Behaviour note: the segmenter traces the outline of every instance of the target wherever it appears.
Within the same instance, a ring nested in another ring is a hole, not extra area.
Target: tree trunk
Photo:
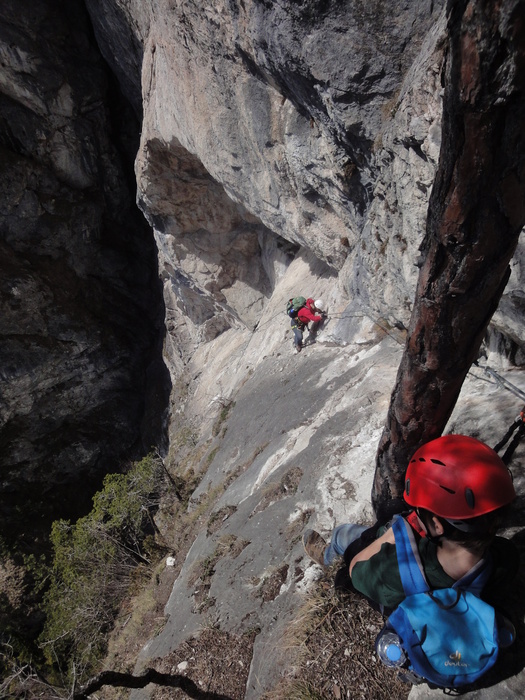
[[[437,173],[429,204],[426,233],[421,249],[423,258],[405,350],[398,372],[384,431],[378,449],[372,501],[377,516],[388,511],[392,500],[402,497],[405,470],[410,457],[420,445],[440,435],[445,427],[459,395],[464,378],[477,355],[490,319],[496,309],[510,274],[509,262],[514,254],[525,217],[525,2],[521,0],[448,0],[448,55],[446,60],[441,152]]]

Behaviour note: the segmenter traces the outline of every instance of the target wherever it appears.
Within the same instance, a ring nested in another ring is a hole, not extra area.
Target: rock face
[[[182,267],[186,288],[199,289],[197,327],[208,323],[210,313],[227,317],[214,323],[215,333],[233,323],[231,312],[243,323],[253,324],[274,285],[266,267],[254,275],[254,266],[268,260],[265,246],[254,240],[265,230],[264,242],[277,236],[307,249],[337,272],[340,292],[356,298],[392,322],[408,322],[417,273],[418,246],[424,234],[426,211],[440,148],[441,76],[446,22],[441,3],[400,3],[395,6],[325,3],[213,3],[157,3],[150,11],[117,1],[112,5],[88,4],[102,50],[118,76],[123,66],[136,62],[136,41],[142,41],[143,124],[136,164],[139,204],[153,227],[161,254],[161,270],[168,300],[172,289],[180,290]],[[183,310],[168,312],[170,327],[182,330],[192,350],[200,337],[210,338],[210,332],[188,328],[188,303]],[[256,260],[250,253],[250,270],[228,240],[251,237]],[[124,47],[125,32],[118,30],[125,16],[134,33]],[[242,269],[252,280],[251,300],[246,297]],[[210,266],[201,252],[211,247],[216,251]],[[522,281],[518,275],[511,285],[518,290]],[[231,269],[238,270],[233,284]]]
[[[228,329],[255,328],[298,250],[326,265],[332,299],[355,299],[374,316],[407,325],[417,273],[417,256],[440,145],[440,75],[446,26],[441,3],[372,4],[231,2],[201,3],[74,2],[62,5],[41,0],[23,13],[14,2],[3,3],[1,19],[0,124],[2,158],[2,357],[2,482],[13,501],[32,483],[39,493],[42,482],[68,484],[104,473],[112,460],[140,445],[158,444],[162,397],[169,391],[169,381],[145,380],[165,326],[164,358],[174,384],[197,349]],[[494,320],[492,342],[519,364],[523,362],[522,252],[518,250],[508,291]],[[155,286],[155,250],[148,223],[154,234],[166,310]],[[135,187],[128,168],[134,156],[138,201],[145,220],[134,207]],[[115,420],[120,437],[118,449],[113,440]],[[154,404],[154,416],[143,404]]]
[[[446,43],[445,0],[375,1],[155,0],[4,0],[0,7],[0,227],[1,515],[15,534],[43,528],[42,517],[74,517],[87,508],[104,472],[121,469],[125,461],[158,445],[169,460],[182,422],[217,446],[203,459],[208,469],[192,500],[195,505],[207,490],[223,488],[214,527],[202,532],[191,549],[166,610],[170,620],[161,636],[144,650],[142,661],[171,650],[211,614],[225,630],[259,626],[246,697],[258,698],[274,681],[282,660],[278,636],[315,571],[303,558],[299,538],[305,523],[326,532],[343,518],[368,519],[372,463],[412,307],[428,203],[440,152],[442,66]],[[512,274],[487,338],[486,355],[510,366],[525,364],[523,245],[512,260]],[[515,399],[492,384],[490,397],[474,407],[468,396],[449,429],[476,433],[495,444],[516,413]],[[283,304],[297,293],[325,299],[331,317],[312,352],[291,357],[291,335]],[[192,565],[214,553],[225,536],[243,545],[219,562],[205,601],[196,599]],[[227,431],[210,438],[222,405],[233,405]],[[472,377],[474,395],[485,394],[486,380]],[[501,410],[493,417],[490,402],[497,400]]]
[[[290,630],[300,617],[296,611],[305,603],[305,593],[322,572],[304,553],[301,538],[304,528],[314,528],[325,537],[341,522],[373,522],[370,500],[374,460],[403,347],[403,333],[385,330],[354,307],[339,314],[335,312],[319,342],[304,349],[297,357],[290,352],[290,338],[282,324],[263,325],[271,316],[264,316],[259,329],[239,340],[237,331],[228,331],[198,351],[190,368],[200,368],[194,401],[186,407],[189,414],[199,404],[201,426],[217,404],[216,395],[233,397],[234,403],[202,462],[209,460],[205,475],[191,498],[190,512],[198,512],[209,493],[218,494],[212,509],[203,517],[165,607],[166,623],[158,634],[146,642],[140,654],[137,673],[177,649],[188,661],[187,675],[196,680],[195,657],[205,653],[198,643],[186,641],[207,625],[234,633],[258,629],[245,695],[246,700],[259,700],[282,678],[302,680],[290,647]],[[468,376],[447,432],[475,435],[495,446],[513,422],[520,400],[476,367]],[[298,284],[301,279],[313,286],[321,275],[310,273],[306,262],[297,259],[290,265],[289,274]],[[520,466],[525,456],[525,443],[522,439],[511,465],[517,494],[523,494],[524,480]],[[525,391],[524,373],[496,367],[504,378]],[[370,630],[370,659],[359,658],[359,663],[374,665],[373,642],[379,628]],[[514,513],[514,524],[523,525],[523,495]],[[132,691],[131,700],[143,700],[154,695],[145,691]],[[484,700],[502,698],[501,687],[494,686]],[[344,345],[327,343],[328,334],[346,338]],[[327,675],[325,697],[329,697],[336,679]],[[181,540],[170,540],[174,554],[180,556]],[[316,289],[323,295],[331,283],[327,279]],[[422,686],[430,698],[442,692]],[[165,518],[158,521],[163,532],[170,530]]]
[[[143,114],[141,140],[135,164],[139,205],[155,232],[167,310],[165,356],[175,382],[196,349],[229,328],[254,328],[298,246],[327,265],[333,274],[332,297],[357,300],[375,317],[386,318],[391,325],[407,325],[411,310],[427,208],[440,149],[442,66],[447,34],[443,3],[368,4],[235,2],[158,2],[152,5],[118,2],[100,4],[89,0],[87,4],[101,49],[116,74],[127,73],[121,85],[134,105],[137,99],[128,84],[140,59]],[[493,340],[521,363],[524,337],[502,311]],[[503,308],[517,309],[515,295],[521,294],[522,272],[517,263]]]
[[[122,461],[162,443],[164,426],[173,437],[182,414],[204,434],[210,431],[222,399],[257,400],[258,385],[248,383],[254,372],[287,370],[266,359],[290,351],[289,327],[283,313],[285,300],[299,293],[324,298],[333,316],[320,341],[335,349],[341,372],[380,329],[393,336],[409,324],[428,203],[439,155],[441,127],[441,71],[446,42],[445,1],[361,2],[194,0],[34,0],[30,5],[4,0],[0,8],[0,176],[1,360],[0,411],[2,515],[15,522],[20,505],[43,500],[50,515],[75,515],[88,505],[92,490],[106,471],[120,469]],[[486,352],[502,351],[512,364],[524,364],[523,295],[524,255],[520,245],[513,260],[511,279],[492,325]],[[269,463],[288,468],[282,454],[299,435],[279,439],[279,422],[264,429],[272,445],[249,489],[263,487]],[[320,358],[310,375],[323,374],[326,392],[343,386]],[[340,415],[325,449],[330,450],[345,425]],[[291,422],[300,422],[300,408],[294,407]]]
[[[150,21],[144,53],[143,74],[144,120],[136,168],[141,206],[151,217],[162,216],[162,235],[172,237],[213,229],[207,219],[183,217],[159,209],[151,194],[164,185],[155,166],[162,150],[176,155],[185,150],[197,157],[211,177],[221,183],[225,197],[240,203],[273,232],[308,249],[340,273],[341,282],[348,291],[374,298],[376,286],[366,294],[362,280],[355,284],[356,273],[374,276],[420,237],[423,222],[417,205],[428,195],[439,144],[439,127],[432,129],[440,110],[435,85],[441,54],[434,55],[437,30],[431,39],[423,68],[421,60],[405,87],[403,83],[429,29],[438,21],[439,7],[431,3],[401,3],[396,9],[375,3],[365,10],[360,2],[342,9],[339,5],[251,3],[214,3],[213,9],[196,2],[164,6]],[[400,197],[410,200],[414,227],[396,220]],[[415,272],[409,271],[408,278],[386,303],[397,308],[405,286]],[[414,99],[413,80],[425,81],[425,92]],[[406,177],[390,191],[396,166]],[[384,199],[383,211],[371,210],[372,201]],[[400,106],[410,101],[393,127],[391,123]],[[385,227],[385,209],[390,212],[390,220]],[[428,66],[428,52],[433,56],[433,65]]]

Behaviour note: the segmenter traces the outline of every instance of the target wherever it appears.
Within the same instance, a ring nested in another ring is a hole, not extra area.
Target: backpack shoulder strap
[[[453,588],[457,588],[463,590],[467,590],[479,597],[492,572],[493,564],[491,553],[490,552],[473,566],[466,574],[453,584]]]
[[[412,528],[404,518],[396,517],[393,524],[397,557],[402,584],[406,595],[411,595],[415,593],[429,591],[430,587],[427,582]],[[493,565],[491,556],[489,552],[487,555],[475,564],[466,574],[453,584],[453,589],[467,590],[479,597],[492,572]]]
[[[392,525],[394,534],[398,566],[402,584],[406,596],[429,591],[430,588],[426,579],[412,528],[403,517],[396,517]]]

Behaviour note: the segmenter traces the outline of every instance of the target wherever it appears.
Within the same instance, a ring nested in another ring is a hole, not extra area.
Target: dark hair
[[[445,538],[461,546],[473,554],[482,556],[493,540],[501,524],[504,509],[501,508],[495,511],[463,521],[458,521],[458,527],[442,517],[437,515],[426,509],[419,508],[417,512],[428,532],[430,522],[432,517],[436,517],[442,525],[444,530],[443,536],[439,538],[428,538],[434,541],[439,545],[442,538]],[[462,525],[468,526],[468,530],[461,529]]]

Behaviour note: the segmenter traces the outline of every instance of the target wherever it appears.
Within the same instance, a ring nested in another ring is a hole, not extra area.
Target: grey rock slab
[[[245,697],[254,700],[271,688],[288,665],[283,648],[285,632],[320,570],[302,551],[301,535],[306,527],[313,527],[328,537],[335,524],[346,521],[371,522],[370,491],[376,450],[402,350],[399,340],[364,324],[347,335],[352,344],[342,347],[326,347],[320,342],[300,356],[272,353],[265,357],[233,398],[235,402],[225,423],[227,430],[208,472],[195,493],[194,499],[232,478],[217,501],[208,524],[196,538],[165,609],[169,619],[162,633],[148,644],[141,655],[140,666],[156,655],[165,655],[203,625],[212,624],[231,632],[258,629]],[[516,397],[485,377],[481,368],[473,368],[465,382],[462,394],[449,422],[449,431],[473,433],[495,445],[515,417]],[[205,607],[199,609],[202,582],[195,582],[195,566],[208,558],[214,561]],[[516,693],[520,683],[509,678],[500,686],[482,691],[480,698],[518,697],[496,693]],[[521,389],[525,384],[524,373],[498,368]],[[423,687],[414,687],[411,693],[437,693]],[[135,691],[132,698],[146,697],[146,691]],[[517,488],[524,486],[515,466]],[[522,445],[517,454],[518,462],[525,449]]]

